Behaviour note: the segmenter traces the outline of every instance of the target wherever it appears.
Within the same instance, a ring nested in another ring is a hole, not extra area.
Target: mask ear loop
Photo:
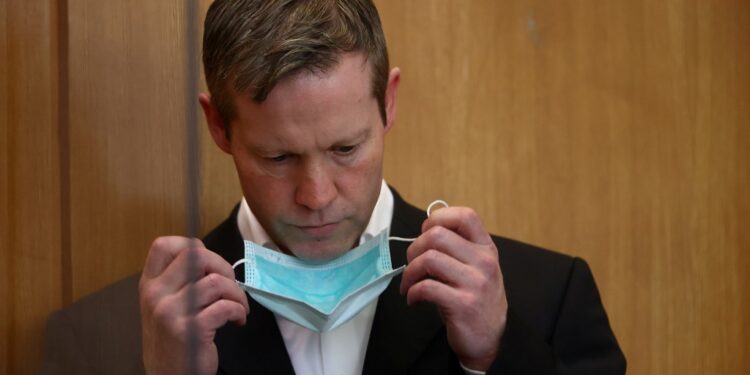
[[[445,201],[441,200],[435,200],[428,206],[427,210],[427,217],[429,218],[433,209],[436,204],[441,204],[447,208],[449,205]],[[416,240],[416,238],[408,238],[393,236],[387,238],[389,240],[408,242],[412,242]],[[249,261],[245,258],[244,258],[235,262],[232,266],[233,269],[235,269],[239,266]]]
[[[250,261],[246,258],[243,258],[237,261],[232,265],[232,269],[234,270],[239,266],[243,264],[247,263]],[[240,285],[245,284],[245,282],[238,280],[235,279],[235,282]]]
[[[428,207],[426,211],[428,219],[431,215],[431,212],[433,208],[436,204],[441,204],[447,208],[449,206],[445,201],[441,200],[434,200]],[[400,241],[405,242],[412,242],[416,240],[418,238],[408,238],[392,236],[387,238],[389,239],[388,240]]]

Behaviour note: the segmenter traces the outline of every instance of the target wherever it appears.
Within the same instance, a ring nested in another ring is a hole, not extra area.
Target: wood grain
[[[179,1],[125,1],[99,2],[71,0],[69,4],[70,30],[70,104],[72,265],[76,271],[73,277],[73,296],[78,298],[140,269],[151,241],[158,235],[184,234],[185,155],[184,118],[184,73],[182,8]]]
[[[750,236],[739,226],[749,219],[750,153],[750,56],[746,47],[750,41],[749,3],[743,2],[667,1],[663,2],[419,1],[379,1],[394,65],[403,68],[398,121],[387,143],[386,178],[421,207],[438,198],[477,209],[494,232],[584,257],[592,266],[614,328],[628,358],[632,373],[656,374],[747,373],[748,296],[750,281],[747,271]]]
[[[40,358],[43,324],[49,312],[62,306],[60,290],[61,275],[59,245],[60,231],[60,205],[57,118],[56,40],[55,5],[53,1],[4,2],[2,15],[4,34],[7,38],[3,45],[3,118],[3,173],[7,178],[3,179],[3,270],[3,355],[2,370],[10,374],[34,372]]]
[[[477,209],[490,231],[585,258],[592,267],[614,329],[635,374],[744,374],[750,372],[750,346],[743,343],[750,334],[750,233],[742,225],[750,220],[750,3],[745,1],[662,0],[548,2],[539,0],[378,0],[393,64],[402,68],[397,124],[386,140],[385,176],[408,200],[423,207],[436,198]],[[76,299],[140,269],[150,242],[156,235],[185,233],[184,46],[183,1],[94,1],[0,1],[0,227],[0,300],[7,301],[0,310],[0,373],[30,373],[38,364],[45,315],[62,305],[65,292]],[[216,225],[241,196],[231,159],[214,146],[206,130],[201,129],[201,218],[204,231]],[[56,24],[59,3],[68,14],[69,171],[59,171]],[[62,271],[61,222],[61,214],[70,217],[70,264]],[[69,172],[70,212],[60,212],[61,173]],[[200,0],[203,13],[211,0]]]
[[[10,262],[11,254],[10,250],[9,231],[10,216],[9,209],[9,187],[10,181],[8,172],[10,155],[8,151],[9,125],[8,74],[7,63],[2,63],[0,67],[0,300],[8,301],[10,297],[9,282]],[[11,364],[10,347],[11,314],[10,304],[6,303],[0,310],[0,364],[0,372],[5,373],[9,372]],[[7,2],[0,2],[0,34],[4,36],[10,32],[7,21]],[[0,61],[4,62],[8,61],[8,38],[2,37],[0,41]]]
[[[241,199],[242,194],[232,158],[220,150],[214,143],[209,133],[201,111],[200,117],[201,121],[201,141],[200,148],[202,184],[200,201],[201,207],[201,221],[203,233],[207,233],[227,217],[230,209]],[[212,0],[200,0],[201,19],[202,21]],[[201,70],[201,92],[207,92],[205,81]],[[204,22],[200,21],[201,27]]]

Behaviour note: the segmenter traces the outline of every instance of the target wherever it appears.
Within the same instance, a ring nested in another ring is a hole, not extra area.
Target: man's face
[[[321,260],[338,256],[355,246],[366,226],[378,197],[381,185],[384,135],[392,125],[395,112],[395,93],[398,83],[398,70],[391,71],[386,98],[389,116],[384,126],[376,99],[372,96],[370,66],[361,54],[344,54],[337,65],[326,73],[315,74],[303,72],[280,81],[263,103],[258,104],[247,95],[237,96],[234,101],[236,116],[231,125],[231,139],[227,140],[210,125],[212,135],[219,145],[233,156],[244,195],[251,209],[271,238],[281,249],[301,258]],[[201,98],[210,124],[211,116]]]

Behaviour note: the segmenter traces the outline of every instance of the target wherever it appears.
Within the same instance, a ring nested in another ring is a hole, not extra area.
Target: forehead
[[[337,64],[325,72],[302,71],[280,81],[263,102],[257,103],[247,95],[235,96],[236,119],[243,131],[254,133],[256,140],[252,143],[280,141],[287,142],[308,132],[330,137],[338,133],[357,132],[357,124],[368,124],[379,116],[377,102],[372,94],[371,85],[371,67],[362,54],[342,54]]]
[[[318,100],[322,101],[334,99],[356,99],[371,94],[371,67],[362,53],[347,53],[339,56],[337,63],[323,71],[314,71],[303,69],[279,81],[262,104],[274,105],[294,99],[313,101]],[[339,98],[337,94],[343,94]]]

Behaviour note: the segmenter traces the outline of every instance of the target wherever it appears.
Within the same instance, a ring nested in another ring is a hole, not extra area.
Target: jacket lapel
[[[250,311],[246,326],[240,327],[230,323],[219,330],[215,338],[215,342],[219,351],[219,373],[226,374],[244,374],[248,373],[267,374],[295,374],[276,321],[272,313],[249,297]]]
[[[262,374],[295,374],[274,316],[271,312],[259,304],[252,298],[248,298],[250,309],[246,325],[241,327],[230,323],[218,330],[215,339],[219,357],[219,374],[242,374],[251,372]],[[228,218],[204,239],[206,247],[216,252],[227,260],[231,264],[240,259],[244,256],[244,243],[238,228],[236,219],[239,206],[236,206]],[[244,280],[244,267],[239,267],[235,274],[238,280]]]
[[[401,279],[400,275],[393,279],[379,299],[370,336],[363,369],[363,374],[398,374],[407,372],[428,346],[441,331],[443,325],[434,306],[427,304],[407,306],[405,296],[401,295],[399,290]],[[394,197],[394,209],[390,235],[411,238],[417,237],[421,232],[421,225],[426,216],[424,212],[406,203],[392,187]],[[391,257],[394,269],[406,264],[406,250],[410,244],[393,240],[390,244]]]
[[[407,372],[438,334],[442,334],[443,324],[434,306],[427,304],[408,306],[405,297],[399,293],[401,275],[393,279],[379,299],[368,344],[363,370],[363,374],[398,374]],[[246,325],[242,327],[230,323],[217,331],[215,339],[219,355],[219,374],[241,374],[250,371],[261,374],[294,374],[293,368],[273,314],[249,297],[250,311]],[[233,263],[243,257],[244,245],[236,221],[238,205],[226,220],[203,240],[206,246],[224,257],[228,262]],[[406,203],[392,187],[394,198],[394,208],[390,235],[413,238],[421,234],[421,225],[426,216],[424,212]],[[405,265],[408,243],[392,241],[390,245],[391,260],[394,268]],[[236,273],[239,280],[244,278],[242,267]]]

